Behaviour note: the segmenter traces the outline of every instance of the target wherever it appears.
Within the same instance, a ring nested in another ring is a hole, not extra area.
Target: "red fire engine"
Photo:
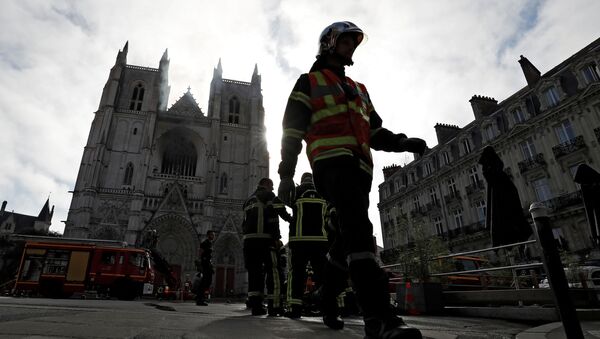
[[[25,237],[26,242],[15,285],[16,293],[28,291],[41,294],[48,297],[67,297],[77,292],[93,291],[115,297],[122,300],[131,300],[141,295],[153,293],[154,271],[149,251],[143,249],[126,247],[126,243],[102,240],[79,239],[40,237]]]

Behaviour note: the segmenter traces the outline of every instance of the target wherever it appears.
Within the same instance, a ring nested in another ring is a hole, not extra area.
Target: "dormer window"
[[[553,107],[558,105],[559,103],[559,97],[557,89],[553,86],[547,89],[544,93],[548,106],[549,107]]]
[[[461,143],[463,150],[463,154],[466,154],[464,155],[471,153],[472,150],[471,147],[469,140],[465,138],[466,139],[463,139]]]
[[[581,70],[583,76],[586,83],[587,84],[591,84],[591,83],[599,81],[600,77],[598,73],[598,69],[596,64],[595,63],[591,63],[587,65]]]
[[[236,98],[238,97],[234,97],[230,99],[229,104],[229,108],[228,123],[237,124],[239,124],[240,116],[240,101]]]
[[[448,151],[445,151],[442,153],[443,165],[448,165],[450,162],[450,157]]]
[[[430,162],[426,162],[424,167],[425,171],[425,175],[429,176],[432,172],[432,166]]]
[[[521,123],[525,121],[526,118],[524,113],[522,109],[521,108],[517,108],[512,111],[512,116],[514,120],[515,124]]]
[[[130,111],[131,110],[141,111],[144,94],[144,89],[143,84],[139,83],[134,87],[129,107]]]
[[[484,138],[486,141],[490,141],[494,139],[495,138],[495,134],[494,129],[492,124],[489,124],[484,127]]]

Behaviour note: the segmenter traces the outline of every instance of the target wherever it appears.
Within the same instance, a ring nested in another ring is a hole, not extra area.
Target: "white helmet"
[[[347,21],[340,22],[336,22],[326,27],[321,34],[319,40],[319,47],[317,57],[326,54],[333,53],[335,49],[337,41],[340,35],[346,33],[355,33],[357,40],[357,47],[364,40],[365,35],[361,29],[357,27],[354,23]]]

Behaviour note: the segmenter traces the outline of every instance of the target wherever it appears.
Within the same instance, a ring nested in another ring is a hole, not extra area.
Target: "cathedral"
[[[214,230],[217,235],[214,245],[213,262],[215,267],[214,296],[221,296],[245,293],[247,286],[242,249],[241,225],[243,217],[242,203],[255,189],[260,178],[268,177],[269,159],[265,137],[264,114],[261,90],[261,77],[256,66],[250,82],[224,79],[220,60],[214,71],[209,94],[208,112],[203,112],[188,89],[175,103],[168,107],[170,88],[168,80],[169,60],[165,50],[157,68],[127,64],[128,42],[118,54],[103,90],[98,110],[95,112],[81,161],[63,236],[68,237],[122,240],[131,245],[141,245],[148,230],[156,230],[158,234],[157,248],[182,278],[192,277],[195,272],[194,260],[198,257],[200,243],[205,239],[207,230]]]

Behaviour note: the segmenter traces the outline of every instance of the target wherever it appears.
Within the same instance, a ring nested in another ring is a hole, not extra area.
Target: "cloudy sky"
[[[7,209],[26,214],[37,214],[48,196],[56,208],[51,229],[62,233],[78,168],[93,116],[98,106],[102,89],[119,49],[129,40],[128,64],[157,68],[161,56],[167,47],[170,60],[169,80],[171,87],[170,106],[190,87],[200,106],[206,111],[212,71],[221,57],[224,78],[249,81],[256,63],[262,79],[271,173],[277,184],[276,169],[278,164],[282,117],[288,95],[298,76],[309,69],[316,53],[318,36],[324,27],[334,21],[352,20],[368,34],[368,41],[355,52],[355,65],[347,70],[348,75],[366,85],[377,110],[390,130],[424,138],[431,147],[437,143],[433,127],[438,122],[464,126],[474,119],[468,99],[475,94],[490,96],[501,101],[526,84],[517,61],[524,54],[543,74],[600,36],[600,0],[509,0],[495,1],[473,0],[388,0],[316,0],[122,1],[57,1],[3,0],[0,5],[0,200],[8,200]],[[382,166],[411,162],[412,155],[377,152],[370,213],[380,243],[377,186],[383,181]],[[301,155],[297,177],[309,167]]]

